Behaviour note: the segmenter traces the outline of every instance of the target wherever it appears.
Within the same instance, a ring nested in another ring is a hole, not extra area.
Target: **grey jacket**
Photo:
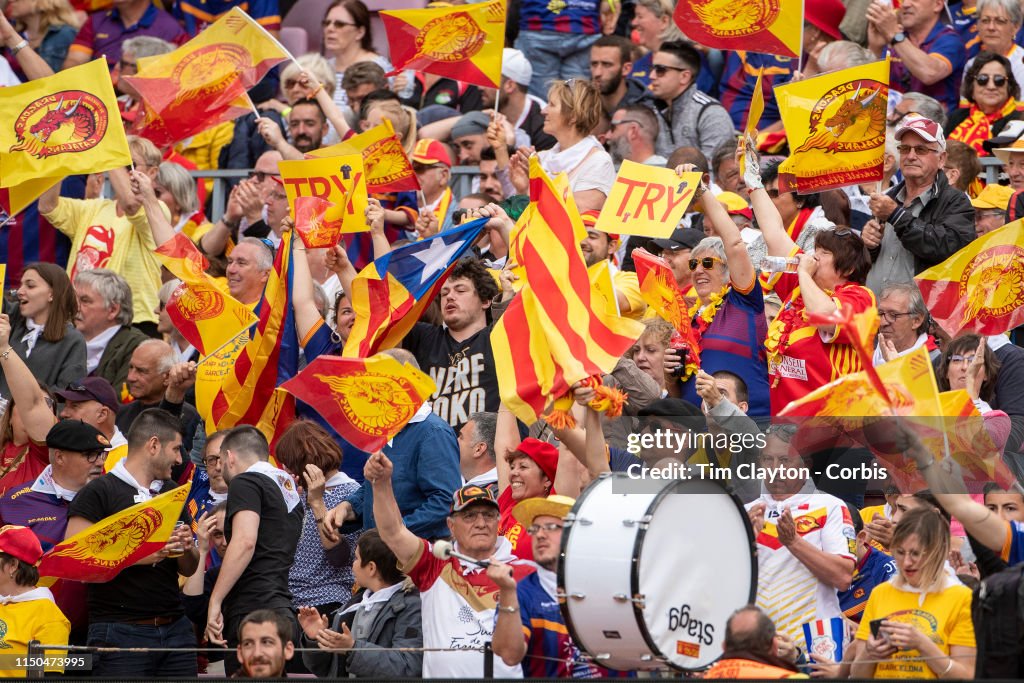
[[[749,476],[748,472],[737,471],[740,465],[755,465],[761,449],[754,445],[748,448],[738,448],[736,452],[726,453],[716,453],[720,461],[727,457],[729,462],[726,468],[732,473],[731,487],[744,504],[751,502],[759,497],[761,492],[761,481]],[[707,415],[709,427],[716,427],[729,435],[749,435],[748,443],[756,440],[761,431],[756,423],[728,399],[723,398],[717,405],[709,410]],[[744,473],[748,476],[737,476]]]
[[[710,160],[715,149],[722,144],[733,139],[736,134],[732,120],[727,110],[715,99],[700,91],[695,86],[691,86],[659,113],[660,127],[655,150],[667,159],[676,148],[688,146],[698,148]]]
[[[377,615],[367,640],[356,640],[352,651],[340,654],[319,650],[302,652],[302,659],[307,668],[318,677],[372,677],[385,679],[394,678],[419,678],[422,672],[422,652],[400,652],[381,648],[422,648],[423,644],[420,595],[411,582],[406,581],[406,585],[392,596]],[[342,615],[339,609],[333,618],[331,628],[340,633],[343,620],[350,627],[354,617],[352,613]],[[317,648],[317,643],[302,635],[302,648]],[[355,597],[349,604],[357,601]]]
[[[83,336],[69,322],[63,338],[57,342],[49,342],[39,336],[30,356],[26,358],[27,343],[22,340],[27,331],[27,325],[16,305],[9,306],[11,327],[10,344],[16,354],[23,359],[37,380],[51,389],[63,390],[71,383],[77,381],[86,376],[86,344]],[[0,393],[5,397],[10,398],[10,391],[5,377],[0,372]]]

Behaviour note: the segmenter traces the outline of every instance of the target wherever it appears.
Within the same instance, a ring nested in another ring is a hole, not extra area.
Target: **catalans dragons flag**
[[[504,0],[492,0],[491,2],[426,9],[380,11],[386,32],[395,73],[406,68],[435,74],[484,87],[496,88],[500,86],[501,70],[505,33],[506,9]]]
[[[0,102],[0,187],[12,188],[12,199],[22,196],[12,214],[67,175],[93,173],[131,164],[131,157],[105,59],[98,59],[55,75],[4,89]],[[31,197],[20,191],[23,183]]]
[[[107,517],[53,547],[42,559],[38,569],[41,577],[62,578],[91,583],[109,582],[123,569],[162,549],[167,542],[180,516],[190,490],[190,486],[181,486]]]
[[[779,169],[781,179],[788,178],[790,188],[804,194],[851,185],[881,181],[883,166],[888,92],[889,62],[884,60],[777,86],[774,90],[791,152]]]
[[[397,136],[389,119],[384,118],[381,124],[340,143],[308,152],[307,157],[319,158],[357,154],[362,155],[367,191],[374,193],[384,193],[419,190],[420,186],[401,141]]]
[[[139,60],[138,75],[123,77],[139,92],[146,105],[146,117],[141,133],[159,146],[182,140],[214,125],[235,118],[252,110],[245,91],[256,85],[270,69],[291,56],[268,32],[239,8],[235,7],[183,46],[169,53]]]
[[[803,0],[678,0],[674,14],[675,23],[688,38],[705,46],[726,50],[744,50],[795,58],[800,54],[803,22]]]

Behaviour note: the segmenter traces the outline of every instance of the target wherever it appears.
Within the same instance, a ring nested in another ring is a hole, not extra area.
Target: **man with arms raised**
[[[421,590],[424,642],[423,677],[478,678],[483,675],[483,655],[479,650],[493,634],[499,588],[481,566],[452,557],[443,560],[433,556],[431,544],[411,533],[404,525],[391,487],[392,463],[379,451],[369,458],[364,470],[365,479],[372,484],[374,492],[374,512],[380,536],[398,558],[399,566]],[[510,563],[516,579],[522,579],[532,570],[531,566],[513,558],[509,542],[497,535],[499,512],[497,503],[488,489],[469,484],[455,492],[448,522],[455,550],[478,561],[491,559]],[[509,666],[496,659],[493,672],[497,678],[519,678],[523,673],[518,665]],[[455,651],[429,651],[432,647]]]

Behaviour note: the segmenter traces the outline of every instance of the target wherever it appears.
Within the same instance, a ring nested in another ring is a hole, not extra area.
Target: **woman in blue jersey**
[[[770,415],[767,367],[764,346],[767,329],[762,291],[739,229],[724,207],[707,189],[703,182],[694,201],[705,211],[705,225],[710,225],[718,236],[705,238],[691,252],[688,264],[698,301],[691,320],[700,346],[700,368],[709,374],[726,369],[740,376],[747,385],[749,396],[748,414],[755,416]],[[682,397],[696,405],[700,404],[692,377],[684,384]],[[686,165],[677,168],[677,173],[693,172],[694,166]]]

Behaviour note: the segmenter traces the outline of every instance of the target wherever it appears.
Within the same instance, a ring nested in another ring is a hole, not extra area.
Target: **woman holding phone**
[[[871,592],[855,640],[866,641],[851,670],[851,678],[926,678],[969,679],[974,677],[976,644],[971,614],[972,591],[949,574],[945,568],[950,542],[948,521],[933,506],[922,506],[906,513],[896,525],[891,546],[898,573],[891,581],[879,585]]]

